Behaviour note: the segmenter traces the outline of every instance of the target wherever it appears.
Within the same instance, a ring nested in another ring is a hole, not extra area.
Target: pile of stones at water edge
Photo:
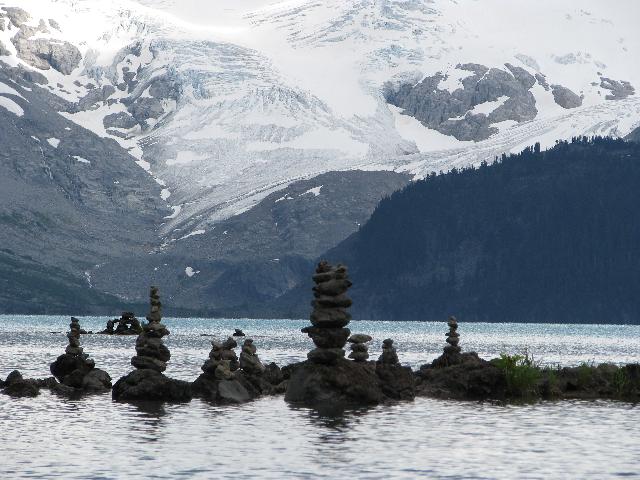
[[[78,319],[71,317],[70,330],[67,336],[69,342],[63,354],[50,364],[50,371],[60,383],[54,390],[58,393],[71,395],[87,393],[101,393],[111,389],[111,378],[106,372],[95,367],[95,362],[84,351],[80,344],[81,328]]]
[[[351,344],[351,352],[348,357],[356,362],[363,362],[367,361],[369,357],[368,348],[368,343],[372,340],[371,336],[364,334],[355,334],[350,336],[348,340]]]
[[[170,352],[161,339],[170,333],[162,321],[162,307],[157,287],[150,287],[150,310],[147,316],[148,323],[142,326],[142,331],[136,341],[136,355],[131,360],[131,364],[137,369],[119,379],[113,387],[112,395],[115,400],[136,401],[167,401],[176,402],[187,401],[191,399],[191,387],[190,383],[166,377],[163,373],[166,369],[170,356]]]
[[[384,366],[396,366],[400,365],[400,364],[395,347],[393,345],[393,339],[384,339],[382,347],[382,353],[378,359],[377,364]]]
[[[234,331],[233,336],[236,337],[244,337],[246,336],[244,332],[240,329],[236,328]]]
[[[312,363],[331,365],[336,363],[340,359],[344,358],[345,353],[343,349],[351,332],[346,328],[352,316],[346,309],[351,306],[352,300],[345,294],[352,284],[348,277],[347,268],[341,265],[334,267],[324,261],[319,263],[312,278],[316,285],[313,289],[315,299],[312,301],[313,311],[310,318],[312,325],[304,328],[302,332],[307,333],[317,347],[306,355]]]
[[[139,335],[143,332],[142,326],[133,312],[123,312],[120,319],[107,320],[106,329],[101,332],[101,334],[116,335]]]
[[[243,345],[239,361],[234,349],[239,345],[232,336],[223,342],[211,341],[212,348],[208,358],[201,368],[203,372],[193,383],[192,388],[194,396],[219,404],[234,404],[247,402],[265,394],[273,393],[275,387],[269,382],[273,381],[282,382],[282,374],[276,365],[264,367],[256,354],[257,350],[251,339],[246,339]]]
[[[85,334],[90,333],[85,330],[81,328],[79,321],[80,320],[75,317],[71,317],[70,331],[71,330],[75,330],[81,334]]]
[[[458,327],[458,323],[456,318],[452,316],[448,320],[447,322],[449,329],[446,335],[446,341],[447,345],[444,347],[442,355],[434,360],[431,365],[434,368],[442,368],[467,363],[478,363],[480,360],[476,352],[472,352],[462,353],[462,349],[459,345],[460,341],[460,335],[457,331]]]
[[[307,355],[308,360],[291,366],[287,369],[290,373],[285,398],[289,402],[305,404],[327,413],[338,411],[352,406],[375,405],[390,399],[407,397],[406,390],[412,391],[413,379],[410,369],[397,365],[400,372],[399,378],[392,378],[394,372],[385,370],[381,377],[375,362],[368,362],[368,350],[365,343],[372,339],[367,335],[354,335],[351,359],[356,361],[346,360],[343,348],[350,337],[350,331],[347,327],[351,317],[348,309],[352,301],[345,295],[351,285],[346,267],[342,265],[332,266],[326,262],[320,262],[312,278],[316,285],[313,289],[314,296],[311,320],[312,325],[303,329],[303,333],[307,333],[317,347]]]

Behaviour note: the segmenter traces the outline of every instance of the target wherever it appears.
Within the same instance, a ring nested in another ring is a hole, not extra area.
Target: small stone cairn
[[[351,352],[348,357],[356,362],[365,362],[369,357],[368,351],[368,347],[367,343],[371,341],[372,337],[368,335],[364,334],[353,334],[348,340],[351,344]]]
[[[391,365],[395,366],[400,364],[395,347],[393,345],[393,339],[384,339],[382,347],[382,353],[378,359],[377,363],[380,365],[387,366]]]
[[[458,325],[457,320],[454,316],[451,316],[448,321],[449,331],[447,334],[446,342],[448,345],[444,347],[444,353],[447,355],[457,355],[461,353],[461,347],[459,347],[459,338],[460,336],[457,332]]]
[[[340,265],[334,267],[325,261],[321,261],[318,265],[312,278],[316,285],[313,289],[315,298],[312,302],[313,311],[310,317],[312,325],[302,329],[302,333],[307,333],[317,348],[308,353],[307,358],[313,363],[330,365],[335,363],[340,359],[344,357],[345,353],[343,349],[351,332],[346,326],[350,322],[351,316],[347,309],[352,303],[351,299],[345,294],[352,284],[348,278],[347,267]]]
[[[142,327],[142,332],[138,337],[136,341],[136,349],[137,355],[131,359],[131,364],[137,369],[150,369],[159,372],[164,372],[171,355],[169,349],[162,343],[162,337],[169,334],[168,328],[161,323],[162,317],[162,306],[157,287],[152,286],[150,290],[150,310],[147,316],[148,323]]]
[[[50,364],[50,370],[59,382],[67,387],[78,389],[97,391],[108,389],[111,387],[111,380],[107,373],[95,368],[95,361],[85,354],[80,344],[80,337],[82,329],[77,318],[71,317],[70,330],[67,336],[69,342],[65,350],[64,354],[59,356],[54,362]],[[62,393],[72,393],[70,392],[62,391]]]
[[[243,343],[239,364],[242,371],[250,375],[261,375],[265,372],[265,367],[261,362],[257,354],[257,349],[252,339],[248,338]]]
[[[115,319],[107,321],[105,330],[101,331],[100,334],[117,335],[137,335],[141,334],[143,330],[141,325],[133,312],[122,312],[120,319]]]
[[[218,380],[229,380],[234,377],[233,372],[239,368],[238,358],[233,348],[237,347],[237,342],[230,336],[226,341],[222,342],[214,341],[211,342],[212,348],[208,358],[201,368],[205,374],[215,377]]]

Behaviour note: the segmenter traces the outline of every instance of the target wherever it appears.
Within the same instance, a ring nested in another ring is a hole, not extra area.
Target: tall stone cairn
[[[446,342],[448,345],[444,347],[444,354],[449,356],[453,356],[457,355],[461,353],[461,347],[459,347],[459,338],[460,336],[457,332],[458,325],[457,320],[454,316],[451,316],[448,321],[449,330],[447,334]]]
[[[71,323],[69,324],[70,330],[67,335],[70,344],[66,347],[65,352],[71,355],[83,355],[83,349],[80,345],[80,341],[81,327],[77,318],[71,316]]]
[[[312,325],[302,329],[302,333],[307,333],[317,348],[308,353],[307,358],[313,363],[330,365],[335,363],[345,355],[344,347],[351,332],[346,326],[350,322],[351,316],[347,309],[352,303],[351,299],[345,294],[352,284],[348,278],[347,267],[340,265],[334,267],[325,261],[321,261],[318,265],[312,278],[316,285],[313,289],[315,298],[312,302],[313,310],[310,317]]]
[[[131,364],[138,369],[149,369],[162,372],[166,369],[166,363],[170,358],[170,350],[162,343],[162,337],[169,334],[168,328],[161,323],[162,317],[162,306],[158,292],[158,288],[152,286],[150,290],[150,310],[147,316],[148,323],[142,326],[143,332],[137,337],[136,344],[136,349],[137,355],[131,359]]]

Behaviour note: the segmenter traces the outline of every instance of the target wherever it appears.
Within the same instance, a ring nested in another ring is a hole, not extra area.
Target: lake
[[[13,399],[0,394],[0,478],[332,478],[542,478],[640,478],[640,407],[628,403],[604,401],[541,402],[525,405],[447,401],[424,399],[349,412],[337,417],[324,417],[311,410],[287,405],[281,397],[265,398],[241,406],[217,407],[198,400],[179,405],[131,405],[112,402],[109,394],[69,401],[44,391],[36,399]],[[461,346],[466,350],[474,350],[487,359],[503,353],[530,353],[543,364],[577,365],[583,362],[640,362],[640,326],[524,324],[476,324],[460,322]],[[210,334],[222,339],[240,327],[255,341],[261,361],[282,365],[303,360],[313,344],[300,330],[308,321],[269,320],[189,319],[164,319],[172,334],[165,340],[172,353],[166,375],[194,381],[210,349]],[[65,350],[69,316],[0,316],[0,378],[17,368],[27,377],[49,377],[48,365]],[[371,357],[378,357],[383,338],[394,338],[401,362],[416,368],[440,355],[448,328],[445,322],[381,322],[353,321],[349,326],[354,333],[372,334]],[[109,372],[114,381],[132,369],[129,362],[134,352],[135,337],[82,335],[82,345],[99,367]],[[84,329],[96,331],[104,328],[106,317],[81,317]]]

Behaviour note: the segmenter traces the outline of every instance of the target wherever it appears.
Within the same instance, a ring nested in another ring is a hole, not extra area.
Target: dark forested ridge
[[[341,261],[349,265],[354,285],[352,292],[354,317],[393,320],[440,320],[453,313],[466,321],[640,323],[640,144],[605,138],[581,139],[559,143],[552,149],[541,153],[537,145],[516,155],[504,156],[493,164],[429,177],[414,183],[381,202],[370,220],[355,234],[324,256],[331,261]],[[296,316],[305,314],[295,306],[304,304],[303,297],[309,294],[306,285],[282,300],[282,309]]]

